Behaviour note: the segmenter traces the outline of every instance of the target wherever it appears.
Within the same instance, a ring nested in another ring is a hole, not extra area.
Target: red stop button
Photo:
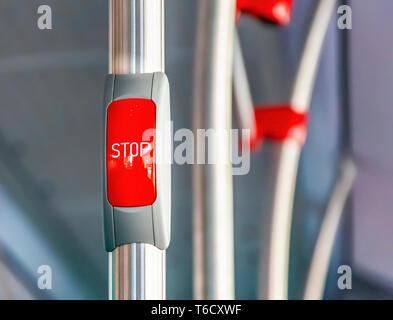
[[[156,108],[153,101],[145,99],[123,99],[111,103],[107,110],[106,162],[107,173],[107,195],[109,203],[113,206],[120,207],[130,207],[145,206],[153,204],[156,198],[155,169],[155,122]]]

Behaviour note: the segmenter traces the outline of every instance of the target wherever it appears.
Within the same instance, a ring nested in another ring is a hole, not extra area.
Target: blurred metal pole
[[[198,137],[197,129],[216,129],[216,134],[209,137],[209,157],[213,156],[215,163],[204,164],[200,160],[194,167],[194,215],[193,219],[194,253],[194,298],[199,299],[234,299],[234,258],[232,169],[230,161],[231,153],[231,137],[230,130],[232,126],[232,70],[233,40],[235,20],[235,0],[199,0],[197,47],[195,61],[194,114],[194,130],[197,143],[197,149],[198,161],[205,148],[203,143],[204,137]],[[212,143],[214,147],[210,148]]]
[[[233,70],[234,74],[233,81],[233,89],[234,93],[233,96],[235,101],[234,106],[235,104],[236,115],[238,119],[238,123],[239,129],[246,129],[250,130],[251,141],[255,141],[257,134],[256,123],[254,111],[254,107],[245,64],[240,41],[237,30],[236,30],[234,34],[234,45]]]
[[[345,204],[346,203],[356,177],[356,167],[352,159],[347,156],[342,163],[339,177],[334,188],[321,226],[319,235],[316,244],[311,262],[305,289],[304,300],[319,300],[323,299],[328,272],[335,239],[343,213]]]
[[[109,73],[122,74],[164,72],[164,0],[109,0]],[[132,300],[150,299],[154,300],[165,299],[165,252],[151,245],[139,243],[135,244],[122,245],[109,254],[109,299]]]
[[[288,280],[291,230],[294,195],[301,147],[294,139],[289,139],[282,143],[278,143],[273,146],[272,165],[270,171],[273,176],[268,182],[271,194],[267,210],[270,220],[270,229],[269,240],[265,242],[267,249],[261,256],[261,267],[259,295],[263,298],[278,300],[288,299]],[[310,105],[316,76],[325,38],[336,4],[336,0],[320,0],[307,35],[290,102],[291,108],[300,113],[308,112]]]

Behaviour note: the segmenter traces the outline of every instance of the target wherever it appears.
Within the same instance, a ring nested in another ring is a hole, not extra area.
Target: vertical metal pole
[[[118,74],[164,72],[164,0],[109,0],[109,73]],[[165,299],[165,252],[151,245],[139,243],[124,245],[119,247],[109,254],[109,299],[134,300],[148,299],[156,300]]]
[[[214,152],[215,163],[204,164],[199,161],[194,167],[194,270],[194,298],[199,299],[234,299],[234,261],[232,168],[229,160],[231,155],[231,138],[230,131],[232,123],[232,64],[233,42],[235,19],[235,0],[199,0],[197,48],[196,52],[194,101],[194,127],[197,144],[198,157],[205,148],[198,133],[198,129],[214,129],[216,134],[209,138],[209,158]],[[213,151],[210,147],[211,142],[214,146]]]

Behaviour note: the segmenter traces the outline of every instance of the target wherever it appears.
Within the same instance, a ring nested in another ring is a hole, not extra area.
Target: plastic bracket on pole
[[[170,239],[171,185],[171,169],[170,108],[169,85],[166,75],[163,73],[120,75],[106,75],[104,104],[103,167],[103,192],[105,249],[110,252],[120,245],[135,243],[145,243],[153,245],[162,250],[168,247]]]

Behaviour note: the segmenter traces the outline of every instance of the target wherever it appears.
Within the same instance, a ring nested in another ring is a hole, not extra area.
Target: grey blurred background
[[[103,246],[100,183],[100,148],[99,144],[103,82],[107,69],[107,33],[108,20],[107,0],[0,0],[0,299],[107,299],[107,256]],[[336,242],[325,294],[327,299],[393,298],[393,254],[391,229],[393,224],[393,149],[391,145],[393,134],[393,89],[393,44],[390,40],[393,30],[393,2],[389,0],[358,0],[350,2],[353,9],[353,30],[342,34],[333,20],[326,42],[311,108],[309,136],[301,159],[293,224],[290,275],[290,298],[298,299],[302,297],[308,267],[328,199],[337,174],[339,159],[344,149],[351,149],[358,166],[359,174]],[[292,22],[288,28],[277,28],[246,17],[241,18],[239,29],[255,104],[287,102],[306,30],[316,4],[316,0],[296,0]],[[263,181],[267,174],[264,159],[271,150],[268,144],[252,156],[250,174],[234,178],[235,198],[236,298],[254,300],[257,296],[258,258],[265,189]],[[197,0],[166,0],[166,69],[172,85],[172,116],[175,128],[192,128],[192,87],[197,4]],[[173,185],[172,242],[167,254],[167,283],[169,299],[192,299],[192,245],[191,241],[192,195],[192,167],[173,165]],[[343,264],[351,265],[353,272],[353,290],[344,292],[337,288],[337,267]],[[53,30],[42,31],[37,28],[37,7],[43,4],[51,5],[53,15]],[[37,290],[37,268],[41,265],[50,265],[53,273],[53,290]],[[347,49],[343,44],[344,37],[349,40]]]

